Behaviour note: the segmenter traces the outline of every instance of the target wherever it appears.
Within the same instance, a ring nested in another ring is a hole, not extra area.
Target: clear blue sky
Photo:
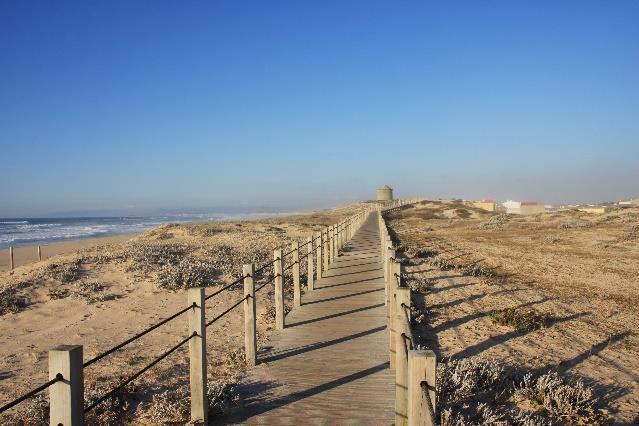
[[[0,2],[0,216],[44,215],[51,212],[106,209],[209,208],[233,205],[280,205],[284,208],[330,205],[374,196],[375,187],[388,182],[399,196],[536,199],[544,202],[609,200],[639,193],[639,1],[326,2],[154,1],[5,1]]]

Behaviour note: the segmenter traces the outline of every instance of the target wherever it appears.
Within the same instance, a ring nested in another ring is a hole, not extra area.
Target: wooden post
[[[328,228],[329,230],[328,226],[325,230],[323,240],[323,244],[324,250],[323,248],[324,254],[323,252],[324,262],[324,271],[328,270],[329,262],[329,244],[328,239],[329,235]]]
[[[292,264],[293,283],[294,291],[293,304],[294,308],[298,308],[301,307],[301,294],[300,271],[300,266],[299,257],[300,245],[298,241],[297,241],[292,244],[292,251],[293,249],[292,257],[293,266]]]
[[[385,304],[388,306],[390,300],[390,296],[391,290],[390,291],[391,275],[391,271],[392,267],[391,267],[395,254],[395,249],[389,247],[386,251],[386,260],[384,265],[385,287],[386,299]]]
[[[255,275],[255,264],[248,264],[243,266],[244,284],[244,294],[246,298],[243,303],[244,311],[244,327],[245,331],[244,336],[245,350],[245,354],[247,365],[252,367],[256,365],[256,314],[255,291],[254,275]]]
[[[208,424],[207,374],[206,349],[205,300],[205,288],[191,288],[187,290],[188,305],[193,307],[187,312],[188,322],[188,334],[193,336],[189,341],[189,350],[191,406],[191,421]]]
[[[14,258],[13,247],[9,247],[9,251],[10,265],[10,270],[13,270],[14,268]]]
[[[397,334],[395,350],[396,357],[395,380],[395,426],[406,426],[408,423],[408,399],[407,385],[408,378],[407,351],[410,345],[404,336],[410,336],[410,326],[407,322],[403,314],[399,313],[395,319]]]
[[[400,274],[400,267],[399,263],[393,261],[391,263],[389,289],[389,320],[390,338],[389,342],[390,356],[390,368],[395,368],[395,341],[396,331],[394,319],[397,314],[396,303],[396,296],[395,296],[397,288],[397,279],[394,274]]]
[[[328,247],[327,251],[328,255],[328,263],[329,265],[333,263],[333,227],[332,225],[328,227],[327,234],[327,241]]]
[[[42,261],[42,256],[41,247],[39,244],[37,248],[38,257],[39,261]]]
[[[317,276],[318,282],[322,277],[322,257],[323,259],[322,252],[322,247],[323,249],[322,240],[322,234],[321,232],[317,234],[316,235],[316,252]]]
[[[274,265],[275,273],[275,298],[276,320],[276,329],[280,330],[284,329],[284,305],[283,282],[283,273],[284,267],[283,254],[281,249],[276,249],[274,252],[274,257],[275,261]]]
[[[83,347],[79,345],[61,345],[49,351],[49,378],[53,379],[60,373],[63,379],[55,383],[49,387],[50,419],[50,425],[78,426],[84,424],[84,391],[83,368]]]
[[[307,290],[310,291],[314,290],[314,286],[313,255],[313,238],[308,236],[307,251],[307,266],[308,270],[307,271]]]
[[[425,383],[428,388],[430,398],[433,405],[433,412],[435,412],[436,402],[436,393],[435,389],[436,377],[436,357],[433,351],[429,350],[412,350],[408,352],[408,425],[435,426],[435,419],[431,419],[430,412],[427,406],[427,400],[422,389],[422,383]]]

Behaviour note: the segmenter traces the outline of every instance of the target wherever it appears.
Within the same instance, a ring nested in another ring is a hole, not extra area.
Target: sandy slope
[[[510,217],[501,230],[484,224],[492,215],[471,208],[447,203],[435,203],[403,210],[391,216],[390,224],[403,251],[409,280],[424,282],[425,291],[415,296],[414,302],[423,307],[426,316],[420,328],[421,339],[442,357],[462,358],[475,357],[495,358],[539,372],[551,370],[584,378],[601,400],[601,407],[617,423],[630,423],[639,420],[639,350],[636,332],[639,322],[639,244],[629,231],[638,223],[639,211],[630,209],[599,216],[570,212],[529,217]],[[544,329],[521,333],[511,327],[493,323],[489,315],[509,307],[552,315],[553,321]],[[473,214],[450,214],[461,208]]]
[[[243,263],[254,261],[258,263],[272,259],[272,249],[287,246],[296,239],[301,241],[325,225],[335,223],[355,211],[357,205],[338,209],[261,221],[165,225],[125,241],[119,239],[98,245],[82,242],[83,249],[55,255],[40,263],[30,263],[0,275],[0,297],[10,309],[0,317],[0,405],[47,380],[47,350],[59,344],[83,344],[86,360],[185,306],[186,301],[184,286],[204,281],[212,286],[208,294],[237,277]],[[188,360],[185,349],[181,349],[135,382],[135,392],[125,397],[128,406],[121,413],[135,424],[156,424],[160,419],[184,420],[185,401],[181,398],[188,382]],[[100,395],[122,377],[139,369],[186,335],[186,318],[178,318],[86,370],[87,394]],[[243,368],[243,322],[241,309],[236,309],[208,329],[209,377],[216,383],[232,382],[236,374]],[[271,284],[257,295],[259,343],[269,336],[273,322],[273,289]],[[212,318],[243,297],[241,284],[209,300],[206,317]],[[11,411],[11,421],[18,419],[37,419],[37,405],[30,402]],[[112,420],[111,413],[105,413],[97,422]],[[160,395],[165,389],[168,393],[153,403],[151,395]],[[181,287],[174,291],[167,289],[167,284]],[[12,303],[16,297],[26,303]]]

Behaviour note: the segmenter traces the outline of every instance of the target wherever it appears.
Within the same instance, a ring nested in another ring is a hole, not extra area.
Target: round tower
[[[392,191],[394,191],[388,185],[384,185],[377,190],[377,200],[380,201],[389,201],[393,200],[393,195]]]

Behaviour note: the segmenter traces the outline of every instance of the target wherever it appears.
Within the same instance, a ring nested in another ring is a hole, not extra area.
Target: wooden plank
[[[389,368],[387,319],[384,274],[380,251],[377,215],[371,214],[355,233],[342,255],[338,256],[315,284],[315,290],[306,294],[302,306],[290,312],[286,318],[287,328],[274,333],[266,347],[258,353],[258,366],[248,371],[241,380],[238,389],[242,397],[242,405],[231,411],[227,421],[231,423],[256,424],[390,424],[394,422],[395,374]]]

